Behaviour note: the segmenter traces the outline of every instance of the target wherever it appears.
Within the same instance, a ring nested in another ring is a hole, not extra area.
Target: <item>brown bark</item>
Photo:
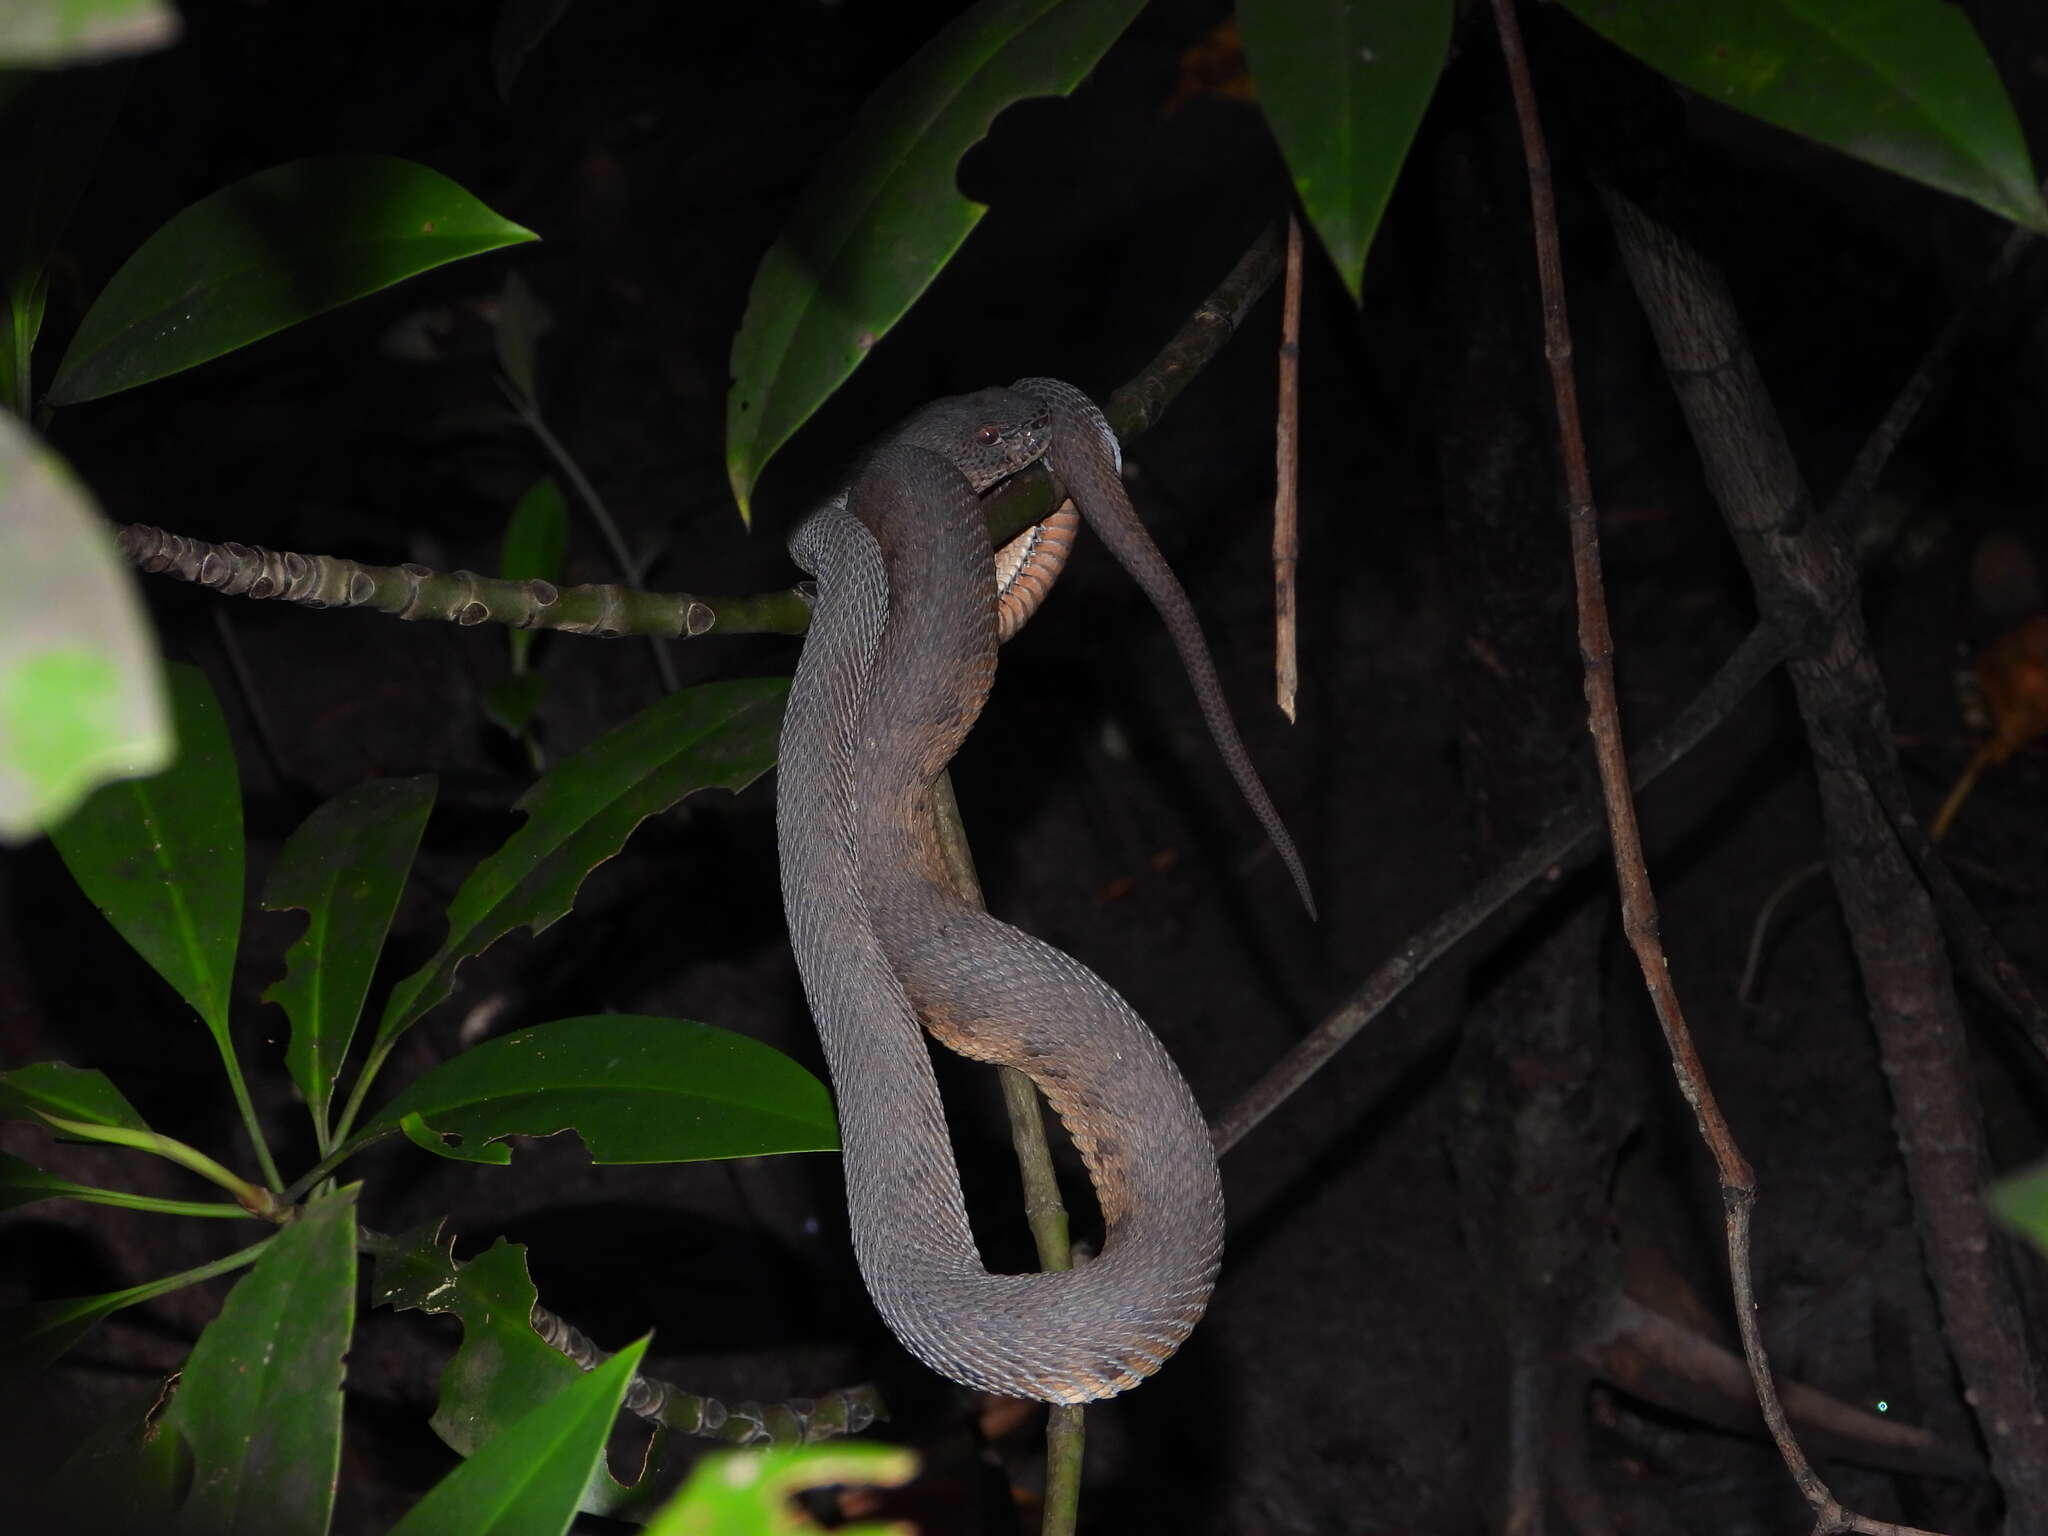
[[[1698,252],[1618,192],[1605,196],[1634,286],[1647,313],[1716,499],[1732,531],[1767,618],[1807,635],[1811,648],[1787,664],[1813,756],[1834,880],[1860,968],[1883,1068],[1891,1084],[1900,1147],[1948,1340],[2007,1503],[2010,1531],[2048,1531],[2048,1436],[2039,1394],[2041,1373],[2012,1269],[2013,1249],[1989,1221],[1981,1194],[1990,1170],[1951,969],[1934,908],[1881,807],[1903,798],[1885,695],[1861,616],[1858,574],[1839,538],[1812,517],[1812,505],[1720,276]]]

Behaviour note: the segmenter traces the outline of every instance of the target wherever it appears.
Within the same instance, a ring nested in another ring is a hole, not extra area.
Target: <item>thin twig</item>
[[[1802,885],[1814,877],[1827,871],[1826,862],[1813,862],[1801,866],[1783,878],[1767,897],[1753,922],[1750,942],[1737,991],[1737,1001],[1744,1008],[1755,1007],[1754,989],[1770,924],[1779,906]]]
[[[1281,337],[1278,362],[1278,394],[1276,418],[1276,479],[1273,537],[1275,597],[1275,678],[1277,703],[1291,724],[1295,719],[1299,683],[1296,574],[1299,552],[1298,514],[1300,313],[1302,273],[1302,236],[1297,215],[1289,213]]]
[[[511,379],[501,374],[496,381],[525,426],[532,432],[571,484],[597,528],[626,586],[637,588],[645,577],[648,562],[634,557],[593,483],[548,427],[537,406]],[[680,685],[672,658],[659,638],[650,636],[648,642],[658,679],[665,694],[674,693]]]
[[[1577,395],[1550,166],[1513,0],[1493,0],[1493,10],[1527,162],[1547,361],[1551,376],[1570,519],[1572,560],[1578,601],[1578,632],[1595,754],[1605,801],[1626,936],[1636,956],[1659,1020],[1681,1093],[1694,1111],[1697,1127],[1715,1162],[1722,1190],[1736,1321],[1765,1420],[1789,1472],[1824,1527],[1840,1519],[1840,1507],[1812,1467],[1790,1429],[1772,1378],[1757,1318],[1750,1251],[1750,1220],[1756,1194],[1754,1175],[1737,1146],[1716,1101],[1684,1019],[1660,939],[1658,917],[1629,784],[1613,677],[1613,644],[1604,598],[1598,528]]]
[[[1993,262],[1966,301],[1949,318],[1866,441],[1822,514],[1824,522],[1844,530],[1857,521],[1896,449],[1945,370],[1959,344],[1992,295],[1996,293],[2034,239],[2032,232],[2017,228],[2010,233]]]

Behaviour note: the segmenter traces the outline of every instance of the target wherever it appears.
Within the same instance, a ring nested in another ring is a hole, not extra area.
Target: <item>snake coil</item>
[[[1000,596],[977,493],[1041,457],[1161,606],[1180,646],[1230,764],[1299,880],[1300,863],[1236,738],[1187,602],[1130,509],[1117,476],[1114,439],[1084,394],[1054,380],[1028,380],[927,406],[862,463],[850,488],[804,521],[790,540],[793,557],[816,578],[817,598],[783,728],[777,814],[784,901],[797,960],[837,1094],[855,1255],[880,1314],[910,1351],[941,1374],[980,1390],[1070,1404],[1111,1395],[1152,1374],[1188,1335],[1205,1309],[1221,1257],[1224,1203],[1210,1136],[1196,1101],[1160,1043],[1116,992],[1078,961],[965,903],[951,888],[932,832],[931,787],[978,717],[994,674]],[[1094,1182],[1106,1225],[1102,1254],[1070,1272],[1004,1275],[985,1270],[972,1235],[922,1028],[959,1053],[1027,1072],[1064,1122]]]

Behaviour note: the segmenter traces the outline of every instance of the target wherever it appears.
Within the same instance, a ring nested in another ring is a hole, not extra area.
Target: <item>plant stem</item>
[[[276,1192],[282,1190],[282,1180],[265,1138],[238,1061],[226,1034],[223,1030],[217,1037],[224,1067],[248,1136],[269,1191]],[[194,1165],[188,1165],[208,1178],[215,1177]]]
[[[547,426],[538,409],[509,379],[500,377],[500,385],[522,420],[556,463],[590,513],[626,585],[637,588],[645,575],[646,562],[633,559],[617,526],[595,488],[574,459]],[[674,693],[680,685],[672,660],[659,640],[650,637],[648,642],[664,693]]]
[[[164,1199],[124,1191],[81,1185],[67,1184],[52,1193],[58,1197],[122,1208],[189,1217],[223,1219],[249,1219],[257,1214],[239,1204]]]
[[[249,1246],[197,1267],[110,1294],[108,1299],[118,1298],[108,1310],[119,1310],[234,1271],[253,1263],[276,1237],[275,1233]]]
[[[999,1069],[1013,1142],[1025,1191],[1027,1213],[1042,1270],[1063,1272],[1072,1266],[1067,1219],[1050,1156],[1037,1088],[1028,1075],[1012,1067]],[[1084,1445],[1084,1408],[1079,1405],[1053,1405],[1048,1416],[1046,1484],[1040,1536],[1071,1536],[1076,1526]],[[948,773],[942,773],[933,788],[932,816],[946,871],[958,895],[976,908],[985,906]]]
[[[252,1215],[271,1220],[279,1219],[286,1206],[272,1190],[254,1186],[196,1148],[156,1132],[77,1121],[40,1112],[43,1121],[66,1134],[98,1142],[127,1146],[169,1159],[233,1194],[238,1205]]]

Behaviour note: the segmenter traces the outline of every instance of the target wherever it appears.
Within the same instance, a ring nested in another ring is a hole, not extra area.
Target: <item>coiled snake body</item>
[[[1220,1260],[1224,1204],[1210,1136],[1195,1100],[1159,1042],[1109,985],[1072,958],[964,902],[950,887],[932,831],[930,789],[980,712],[994,674],[999,593],[977,493],[1043,455],[1093,524],[1123,519],[1168,585],[1174,581],[1123,497],[1108,429],[1083,394],[1053,380],[1029,380],[928,406],[865,461],[847,494],[813,513],[791,537],[792,556],[816,577],[817,599],[783,727],[777,807],[783,893],[794,948],[837,1094],[855,1255],[878,1310],[905,1346],[936,1371],[979,1390],[1070,1403],[1113,1395],[1152,1373],[1184,1341],[1205,1308]],[[1102,1254],[1070,1272],[991,1275],[975,1247],[921,1025],[954,1051],[1029,1073],[1068,1128],[1096,1186],[1106,1230]],[[1297,877],[1300,866],[1223,713],[1219,739]],[[1221,701],[1210,669],[1195,676],[1214,729]],[[1205,670],[1208,656],[1176,584],[1177,605]]]

